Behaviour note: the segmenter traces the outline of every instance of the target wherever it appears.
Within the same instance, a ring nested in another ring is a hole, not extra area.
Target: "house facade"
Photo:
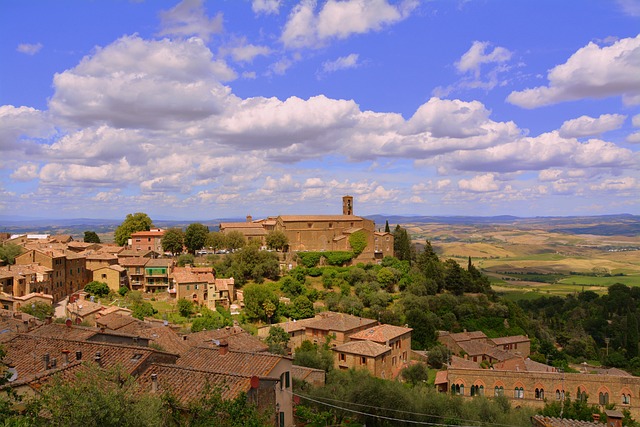
[[[161,229],[152,229],[148,231],[140,231],[131,234],[130,243],[129,245],[132,250],[137,251],[153,251],[161,254],[163,253],[161,240],[164,235],[165,231]]]

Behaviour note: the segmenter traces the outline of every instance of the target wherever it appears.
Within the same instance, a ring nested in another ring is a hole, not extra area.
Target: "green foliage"
[[[291,317],[296,320],[313,317],[315,315],[315,311],[312,303],[307,296],[301,295],[296,297],[289,312]]]
[[[121,286],[118,290],[118,294],[124,297],[125,296],[130,292],[130,290],[129,288],[125,286]]]
[[[180,298],[177,302],[177,306],[178,312],[183,317],[187,318],[191,317],[194,313],[195,309],[195,307],[193,302],[184,298]]]
[[[42,302],[37,301],[33,303],[21,306],[20,311],[30,315],[34,316],[40,320],[44,320],[48,317],[53,317],[55,313],[55,309],[52,305]]]
[[[393,232],[394,240],[394,256],[400,260],[410,261],[412,257],[411,240],[407,231],[399,225],[397,225]]]
[[[101,243],[100,239],[97,233],[93,231],[85,231],[83,241],[86,243]]]
[[[4,261],[8,265],[14,264],[16,257],[23,253],[23,249],[21,246],[11,243],[6,243],[0,247],[0,259]]]
[[[298,261],[306,267],[309,268],[316,267],[319,263],[322,256],[322,252],[298,252],[297,255]]]
[[[225,235],[225,238],[227,249],[234,251],[238,249],[243,248],[247,244],[246,240],[244,236],[241,232],[237,231],[231,231]]]
[[[141,301],[142,302],[137,302],[133,304],[130,308],[132,311],[132,316],[141,320],[144,320],[145,317],[151,317],[158,312],[149,302]]]
[[[174,256],[183,252],[184,242],[184,235],[183,231],[179,228],[169,228],[164,234],[161,240],[161,244],[164,252],[169,252],[174,255]]]
[[[428,362],[431,367],[435,369],[441,369],[449,360],[451,354],[450,350],[446,347],[442,345],[436,345],[431,348],[428,354]]]
[[[294,298],[304,293],[305,288],[304,285],[295,278],[290,275],[287,275],[282,278],[279,283],[280,284],[280,288],[283,293],[290,298]]]
[[[275,230],[268,233],[265,240],[266,246],[271,249],[280,250],[284,250],[288,246],[289,242],[287,236],[281,231]]]
[[[302,342],[301,346],[295,349],[293,364],[306,367],[323,370],[327,372],[333,368],[333,356],[332,351],[326,343],[321,346],[311,343],[308,339]]]
[[[305,394],[314,400],[335,402],[340,400],[342,408],[358,408],[358,413],[314,403],[303,398],[302,405],[306,408],[300,412],[301,405],[297,406],[297,414],[311,417],[301,421],[312,421],[322,418],[327,425],[360,425],[364,424],[374,426],[414,426],[419,424],[442,425],[474,425],[478,424],[491,425],[531,426],[530,418],[534,413],[533,409],[524,407],[514,410],[506,399],[489,399],[481,397],[467,400],[444,393],[439,393],[432,387],[419,383],[412,387],[397,381],[390,381],[372,377],[365,370],[353,370],[343,371],[334,369],[327,373],[327,381],[325,387],[311,388]],[[322,412],[330,412],[332,416],[327,415]]]
[[[401,370],[401,375],[404,381],[414,386],[422,383],[426,384],[428,380],[428,370],[427,366],[423,363],[416,363],[405,368]]]
[[[149,231],[153,225],[152,221],[146,213],[139,212],[134,214],[128,214],[123,222],[116,229],[114,235],[114,240],[117,245],[124,246],[131,237],[131,234],[140,231]]]
[[[544,407],[540,412],[543,415],[551,417],[563,418],[584,421],[591,421],[593,418],[593,414],[600,414],[603,420],[606,418],[604,413],[600,409],[599,405],[593,404],[588,404],[588,396],[584,399],[577,399],[572,401],[568,392],[563,401],[551,401],[546,403]]]
[[[209,234],[209,230],[207,226],[199,223],[191,223],[187,228],[184,235],[184,244],[189,252],[193,254],[204,247],[206,241]]]
[[[353,233],[349,237],[349,243],[353,251],[354,257],[358,256],[363,252],[367,245],[367,235],[362,229]]]
[[[238,251],[225,257],[220,264],[216,264],[215,268],[219,275],[230,277],[234,277],[236,284],[241,286],[251,280],[261,284],[266,279],[275,280],[279,279],[280,269],[278,261],[278,256],[274,253],[265,251],[261,251],[254,245],[247,245]]]
[[[276,354],[285,355],[287,354],[287,347],[290,338],[288,334],[282,327],[278,326],[272,326],[269,331],[269,333],[265,340],[265,341],[269,348],[269,352]]]
[[[206,246],[211,248],[216,251],[226,248],[226,238],[223,233],[218,231],[219,232],[210,232],[207,237],[205,244]]]
[[[278,306],[279,302],[278,297],[268,286],[260,284],[250,284],[244,287],[244,299],[245,305],[244,312],[249,320],[261,320],[267,322],[270,320]],[[271,307],[275,307],[271,313]]]
[[[84,286],[84,291],[90,294],[101,298],[105,297],[109,294],[110,290],[109,286],[105,283],[97,281],[93,281]]]
[[[187,254],[181,254],[178,258],[176,262],[177,266],[182,267],[186,266],[187,265],[194,265],[195,263],[195,259],[194,255],[190,253],[185,253]]]
[[[233,322],[230,315],[227,317],[224,310],[220,308],[216,312],[205,307],[201,308],[201,317],[198,317],[193,320],[191,328],[191,332],[198,332],[204,330],[212,330],[228,326],[232,326]]]
[[[326,260],[329,265],[337,266],[341,266],[351,261],[354,257],[354,253],[349,251],[327,251],[322,254]]]

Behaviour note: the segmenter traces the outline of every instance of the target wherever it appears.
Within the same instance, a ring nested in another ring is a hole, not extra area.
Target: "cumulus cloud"
[[[405,0],[398,5],[389,4],[387,0],[350,0],[342,1],[330,0],[325,3],[316,15],[316,4],[315,0],[304,0],[291,11],[280,39],[287,48],[320,47],[327,41],[331,39],[344,39],[354,34],[363,34],[372,31],[378,31],[385,27],[398,22],[408,17],[418,4],[416,0]]]
[[[575,119],[566,121],[564,122],[559,131],[559,136],[566,138],[594,136],[599,135],[606,132],[620,128],[627,117],[627,116],[619,114],[604,114],[597,118],[590,117],[585,115]]]
[[[640,1],[636,0],[617,0],[617,2],[625,14],[636,17],[640,16]]]
[[[37,178],[38,176],[39,169],[38,165],[31,163],[27,163],[29,164],[22,165],[10,175],[11,179],[18,181],[29,181]]]
[[[525,108],[535,108],[556,103],[587,98],[602,98],[614,96],[622,96],[623,102],[627,105],[633,105],[640,104],[640,35],[633,38],[621,39],[609,46],[601,47],[592,42],[577,51],[564,64],[558,65],[548,72],[549,85],[513,92],[507,97],[507,101],[515,105]]]
[[[346,56],[340,57],[335,60],[331,61],[327,61],[322,64],[322,73],[325,74],[334,72],[340,70],[356,68],[361,64],[358,63],[359,55],[354,53],[353,53]]]
[[[638,114],[632,117],[632,125],[635,127],[640,127],[640,114]]]
[[[261,46],[250,44],[245,44],[243,39],[243,43],[237,46],[230,48],[230,53],[233,59],[238,62],[251,62],[256,57],[261,55],[263,56],[267,56],[271,53],[271,49],[266,46]]]
[[[633,133],[628,135],[626,139],[626,141],[633,144],[637,144],[640,143],[640,132],[635,132]]]
[[[462,179],[458,181],[458,186],[461,190],[480,193],[497,191],[500,188],[498,183],[495,180],[495,175],[491,173],[487,174],[475,176],[471,179]]]
[[[108,124],[118,127],[147,127],[154,128],[170,126],[174,122],[196,120],[220,113],[224,110],[230,91],[228,87],[222,85],[219,81],[235,78],[235,73],[219,60],[214,59],[211,52],[200,39],[193,38],[185,41],[171,41],[166,39],[157,41],[147,41],[135,36],[126,36],[86,57],[74,68],[55,75],[54,80],[55,92],[49,103],[50,112],[80,125]]]
[[[55,132],[53,125],[46,114],[40,111],[30,107],[15,107],[11,105],[0,105],[0,149],[5,150],[17,149],[20,145],[20,140],[27,140],[52,136]]]
[[[23,43],[18,45],[16,49],[18,52],[26,54],[32,56],[39,52],[42,48],[44,46],[40,43],[31,44],[27,43]]]
[[[471,47],[461,58],[455,65],[459,73],[472,73],[476,78],[480,78],[480,69],[483,64],[502,63],[511,60],[512,52],[505,48],[497,46],[489,52],[485,52],[490,46],[489,42],[474,41]]]
[[[598,184],[592,185],[589,187],[593,190],[600,191],[608,191],[612,190],[617,191],[624,191],[631,190],[640,189],[640,187],[636,179],[632,177],[623,177],[616,179],[607,179],[602,182]]]
[[[263,13],[268,15],[269,14],[279,14],[279,9],[281,5],[281,0],[252,0],[252,9],[254,13],[259,14]]]
[[[159,33],[161,36],[168,35],[173,35],[189,37],[194,35],[199,37],[208,42],[211,35],[222,31],[223,27],[223,17],[221,13],[217,14],[214,18],[208,19],[202,0],[183,0],[170,10],[160,12],[162,27]]]

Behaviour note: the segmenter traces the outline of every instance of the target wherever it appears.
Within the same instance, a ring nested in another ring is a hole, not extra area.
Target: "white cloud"
[[[252,0],[252,10],[257,14],[263,13],[266,14],[279,14],[279,9],[281,5],[281,0]]]
[[[584,115],[578,118],[564,122],[559,131],[559,136],[566,138],[578,137],[595,136],[621,127],[627,116],[619,114],[604,114],[599,117],[595,118]]]
[[[590,187],[592,190],[603,191],[624,191],[631,190],[640,189],[637,182],[635,178],[631,177],[624,177],[616,179],[607,179],[600,183],[595,185],[591,185]]]
[[[220,113],[224,110],[230,91],[228,87],[222,85],[218,81],[235,78],[235,74],[222,62],[214,59],[212,53],[200,40],[195,38],[184,41],[146,41],[136,36],[124,37],[86,57],[75,68],[55,75],[54,80],[55,92],[49,103],[51,112],[80,125],[109,124],[119,127],[167,127],[176,122],[196,120]]]
[[[27,163],[29,164],[22,165],[13,173],[9,176],[13,179],[17,181],[29,181],[37,178],[38,176],[39,169],[38,165],[31,163]]]
[[[264,56],[268,56],[271,52],[270,48],[266,46],[259,46],[251,44],[245,44],[244,41],[241,45],[231,48],[230,52],[233,59],[238,62],[251,62],[256,57],[260,55]]]
[[[387,26],[398,22],[408,17],[418,4],[416,0],[405,0],[396,6],[390,4],[385,0],[350,0],[342,1],[330,0],[325,3],[319,12],[315,13],[316,4],[315,0],[304,0],[291,10],[289,17],[281,36],[281,40],[287,48],[320,47],[328,40],[335,38],[344,39],[354,34],[363,34],[372,31],[378,31]]]
[[[21,140],[28,140],[34,138],[45,138],[54,134],[54,128],[47,115],[40,111],[30,107],[16,107],[9,105],[0,105],[0,149],[5,150],[19,149]]]
[[[594,43],[590,43],[576,52],[564,63],[553,68],[548,74],[549,85],[513,92],[507,97],[507,101],[515,105],[525,108],[534,108],[559,102],[589,98],[602,98],[614,96],[622,96],[623,102],[628,105],[640,104],[640,34],[634,38],[627,38],[619,40],[610,46],[600,47]]]
[[[502,63],[511,60],[512,52],[505,48],[497,46],[490,52],[484,52],[490,46],[489,42],[474,41],[471,47],[461,58],[455,65],[457,70],[462,73],[472,72],[476,78],[480,78],[480,69],[483,64]]]
[[[634,144],[640,143],[640,132],[635,132],[633,133],[628,135],[626,139],[627,142]]]
[[[640,16],[640,0],[617,0],[617,2],[625,14],[636,17]]]
[[[340,70],[356,68],[361,64],[358,63],[359,55],[357,54],[353,53],[346,56],[340,57],[333,61],[327,61],[322,64],[322,69],[323,73],[331,73]]]
[[[640,127],[640,114],[638,114],[632,117],[632,125],[635,127]]]
[[[160,16],[162,23],[162,27],[159,33],[161,36],[168,35],[175,35],[188,37],[196,35],[206,41],[209,41],[211,34],[220,33],[223,28],[223,17],[221,13],[217,14],[214,18],[208,19],[202,0],[183,0],[173,8],[167,11],[160,12]]]
[[[488,174],[480,175],[476,176],[469,180],[463,179],[459,180],[458,186],[461,190],[480,193],[491,192],[499,190],[499,186],[495,179],[495,175],[490,173]]]
[[[22,53],[29,55],[34,55],[39,52],[42,48],[44,46],[40,43],[33,44],[23,43],[18,45],[19,46],[15,49],[19,52]]]

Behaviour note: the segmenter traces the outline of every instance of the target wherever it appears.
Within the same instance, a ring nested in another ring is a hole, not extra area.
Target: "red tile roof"
[[[219,329],[188,334],[183,336],[184,342],[189,347],[212,345],[212,340],[226,340],[230,350],[236,351],[253,352],[264,352],[268,351],[268,346],[258,339],[237,325],[233,327],[223,328]]]
[[[389,346],[379,344],[372,341],[363,340],[365,341],[353,341],[332,348],[333,351],[352,354],[362,356],[373,357],[377,357],[391,351]]]
[[[268,377],[276,366],[285,358],[281,356],[268,353],[260,353],[242,352],[229,350],[226,354],[221,355],[218,348],[212,348],[194,347],[185,353],[176,363],[180,366],[185,366],[207,371],[214,372],[227,373],[239,375],[252,375]]]
[[[402,327],[386,324],[382,324],[364,330],[351,335],[349,338],[353,340],[368,340],[385,344],[394,339],[411,332],[411,328]]]
[[[346,332],[362,327],[378,324],[376,320],[358,317],[343,313],[328,312],[324,312],[311,319],[305,319],[304,326],[308,328],[331,331]]]

